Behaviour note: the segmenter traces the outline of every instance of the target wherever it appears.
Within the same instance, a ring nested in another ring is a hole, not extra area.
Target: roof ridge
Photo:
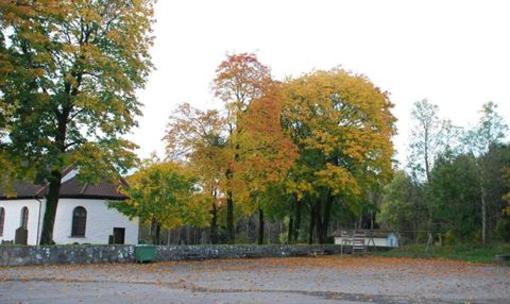
[[[60,185],[59,198],[72,197],[104,197],[109,199],[113,198],[118,199],[125,199],[127,195],[121,190],[130,187],[125,177],[119,175],[111,176],[103,176],[96,184],[89,181],[80,181],[77,175],[73,174]],[[48,194],[49,184],[47,181],[40,184],[36,184],[32,182],[16,180],[14,183],[16,188],[16,197],[22,197],[39,199],[42,198]],[[68,172],[72,167],[68,167],[61,172]],[[6,197],[0,189],[0,198]]]
[[[45,189],[49,187],[49,183],[46,183],[46,185],[41,185],[39,189],[39,190],[36,191],[34,196],[37,197],[39,197],[41,195],[42,197],[41,193],[43,193]]]
[[[81,190],[80,191],[81,194],[84,194],[89,185],[89,183],[87,182],[85,182]]]
[[[76,165],[74,163],[70,165],[61,170],[61,174],[62,178],[66,175],[71,172],[74,167],[76,167]],[[45,185],[41,185],[40,189],[35,193],[35,197],[38,197],[44,190],[49,189],[49,182],[45,182],[47,183]],[[60,185],[65,184],[61,182]]]

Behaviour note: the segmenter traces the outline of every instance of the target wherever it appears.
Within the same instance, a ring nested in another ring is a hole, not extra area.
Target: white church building
[[[113,201],[126,200],[125,196],[118,192],[117,188],[113,183],[107,182],[96,184],[80,183],[77,177],[78,171],[70,168],[64,172],[54,224],[53,239],[56,244],[137,244],[139,230],[138,219],[131,220],[116,210],[107,207],[109,202]],[[45,199],[48,189],[48,185],[36,185],[25,182],[17,182],[13,185],[14,195],[5,193],[0,189],[0,243],[14,243],[32,245],[39,245],[45,208]]]

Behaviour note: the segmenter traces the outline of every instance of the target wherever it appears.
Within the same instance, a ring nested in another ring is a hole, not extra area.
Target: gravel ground
[[[328,257],[219,260],[195,262],[174,262],[139,265],[132,264],[82,265],[0,268],[0,303],[201,303],[506,303],[510,303],[510,267],[476,264],[454,261],[409,259],[374,257],[351,257],[329,256]]]

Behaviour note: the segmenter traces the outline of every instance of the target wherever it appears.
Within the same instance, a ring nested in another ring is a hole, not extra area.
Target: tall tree
[[[506,136],[508,131],[508,127],[502,117],[497,112],[497,106],[494,102],[489,102],[484,104],[481,111],[481,117],[478,125],[474,129],[467,132],[465,136],[466,148],[476,157],[479,170],[480,204],[482,216],[482,226],[481,230],[482,236],[482,243],[486,245],[487,239],[487,200],[488,166],[487,153],[491,147],[500,143]]]
[[[263,231],[264,219],[262,206],[260,197],[270,183],[278,182],[284,177],[296,154],[293,143],[284,134],[280,124],[280,118],[282,98],[281,87],[276,83],[271,81],[268,68],[260,64],[253,55],[249,54],[231,55],[220,67],[216,81],[216,94],[225,100],[226,115],[222,116],[216,111],[205,112],[191,108],[188,104],[181,105],[170,119],[166,133],[167,154],[170,158],[187,160],[191,166],[199,170],[201,175],[208,178],[206,189],[214,189],[215,196],[224,196],[227,204],[227,238],[229,242],[234,242],[234,200],[238,214],[252,214],[256,209],[259,213],[261,231]],[[216,223],[216,216],[212,216],[212,221]],[[211,210],[216,215],[216,206]],[[263,232],[259,235],[263,242]],[[222,172],[223,176],[218,176],[218,172]],[[210,231],[214,231],[214,223]]]
[[[254,100],[249,108],[240,119],[238,125],[243,131],[238,136],[239,149],[237,149],[238,157],[235,168],[237,174],[235,178],[238,186],[236,190],[236,198],[243,206],[247,205],[256,209],[259,214],[259,225],[258,240],[259,244],[264,243],[264,211],[270,209],[272,204],[267,202],[263,204],[262,194],[272,189],[274,184],[280,184],[285,178],[297,155],[297,149],[289,137],[285,135],[280,122],[283,97],[281,87],[275,84],[267,89],[263,96]]]
[[[431,103],[424,98],[423,100],[415,102],[411,114],[413,121],[409,143],[409,151],[408,162],[414,178],[421,182],[425,181],[428,185],[431,181],[431,173],[435,160],[439,155],[450,154],[458,149],[453,142],[458,136],[460,129],[452,125],[450,121],[446,120],[441,120],[438,115],[439,109],[437,105]],[[432,240],[432,218],[430,202],[426,200],[425,204],[428,210],[427,221],[427,230],[429,241],[428,245]]]
[[[126,1],[118,0],[106,1],[90,0],[40,1],[0,1],[1,40],[0,45],[0,112],[8,131],[8,138],[1,137],[3,150],[24,160],[22,165],[34,168],[38,180],[47,180],[49,185],[41,239],[42,244],[52,243],[53,224],[58,201],[63,169],[73,163],[80,167],[81,176],[91,178],[126,170],[136,160],[131,150],[136,146],[120,137],[136,125],[136,115],[140,114],[140,105],[134,91],[143,87],[152,68],[148,49],[152,44],[151,27],[153,20],[153,0]]]
[[[459,242],[468,242],[476,238],[479,233],[477,233],[481,220],[478,203],[480,195],[480,190],[478,186],[478,171],[475,158],[467,153],[459,156],[453,156],[443,155],[438,157],[435,165],[431,173],[431,181],[427,186],[428,191],[430,212],[434,223],[433,231],[447,236],[448,243]]]
[[[310,205],[310,233],[309,242],[313,241],[314,232],[320,243],[325,242],[334,205],[343,203],[355,209],[360,197],[364,195],[363,189],[389,179],[392,173],[391,162],[393,151],[391,137],[394,133],[394,117],[390,111],[392,105],[386,93],[377,88],[363,75],[353,75],[341,69],[334,69],[329,71],[318,71],[290,81],[286,85],[286,96],[282,116],[282,124],[298,148],[299,156],[289,175],[289,193],[295,193],[298,199],[306,198]]]
[[[228,139],[226,143],[226,148],[229,152],[228,166],[225,171],[226,182],[226,186],[225,190],[226,194],[227,215],[226,219],[227,233],[227,238],[229,243],[235,243],[234,203],[235,179],[237,162],[239,161],[241,145],[239,138],[243,132],[243,129],[239,123],[242,116],[247,111],[254,100],[263,96],[268,85],[271,85],[272,81],[269,68],[258,61],[257,57],[253,54],[245,53],[228,55],[226,60],[223,61],[216,70],[216,76],[214,80],[214,90],[217,97],[224,101],[227,111]]]
[[[413,121],[411,132],[409,148],[409,164],[414,174],[419,178],[430,182],[430,173],[433,166],[434,160],[439,154],[443,154],[450,150],[457,150],[457,144],[455,141],[458,136],[460,131],[458,127],[453,126],[451,122],[447,120],[441,120],[438,115],[439,109],[437,105],[431,103],[424,98],[423,100],[415,102],[411,114]]]
[[[174,113],[170,116],[165,136],[167,160],[176,160],[185,162],[188,166],[199,178],[198,182],[201,186],[203,193],[209,196],[211,217],[210,230],[210,239],[213,244],[218,242],[218,217],[219,211],[222,206],[222,197],[221,193],[225,180],[224,172],[226,167],[225,163],[227,160],[224,149],[225,145],[225,122],[223,117],[215,110],[202,111],[194,108],[185,103],[178,106]]]

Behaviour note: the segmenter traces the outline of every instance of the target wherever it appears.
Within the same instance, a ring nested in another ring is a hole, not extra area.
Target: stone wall
[[[131,245],[79,245],[47,246],[9,246],[0,246],[0,266],[40,265],[57,264],[79,264],[135,262],[135,246]],[[224,258],[252,258],[298,256],[307,256],[329,254],[339,254],[341,249],[339,245],[254,245],[202,245],[180,246],[157,246],[156,261],[200,260]],[[350,247],[345,250],[350,251]]]
[[[0,266],[40,265],[57,264],[78,264],[109,263],[134,262],[134,245],[92,245],[88,246],[84,245],[36,246],[15,246],[7,245],[5,246],[0,246]]]
[[[186,246],[181,245],[177,246],[159,246],[157,249],[156,259],[160,261],[195,260],[233,258],[251,258],[274,257],[299,256],[307,256],[329,254],[339,254],[341,249],[339,245],[253,245],[196,245]]]

